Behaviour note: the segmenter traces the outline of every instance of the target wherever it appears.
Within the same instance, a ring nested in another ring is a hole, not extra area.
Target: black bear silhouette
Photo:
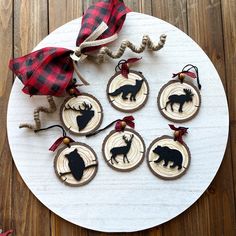
[[[65,156],[68,160],[68,165],[71,171],[70,172],[60,173],[60,176],[63,176],[68,174],[72,174],[72,175],[76,180],[80,181],[83,176],[84,170],[88,168],[97,166],[97,163],[86,166],[84,161],[78,152],[77,148],[68,154],[65,154]]]
[[[164,161],[164,162],[163,166],[167,167],[169,162],[170,162],[174,163],[169,167],[171,168],[175,168],[177,165],[179,171],[182,167],[183,157],[180,151],[176,150],[177,149],[172,149],[166,146],[158,146],[152,151],[156,154],[160,156],[159,157],[157,160],[154,160],[155,163],[160,163],[158,162]]]
[[[67,110],[71,110],[80,112],[81,114],[76,117],[77,124],[78,126],[78,130],[80,131],[84,129],[92,118],[93,118],[95,112],[92,110],[92,106],[91,104],[89,105],[85,102],[83,102],[83,106],[84,108],[83,110],[80,106],[77,108],[70,106],[70,104],[69,104],[64,108]]]
[[[118,160],[117,162],[116,157],[119,155],[123,155],[123,163],[124,161],[124,164],[126,159],[129,164],[129,161],[127,157],[127,155],[130,149],[134,135],[132,134],[129,140],[127,139],[125,135],[122,137],[126,144],[126,146],[115,147],[110,150],[110,152],[112,155],[109,161],[111,161],[112,164],[114,164],[113,159],[118,165]]]
[[[131,94],[129,100],[132,101],[136,101],[136,96],[137,94],[140,90],[144,81],[143,79],[141,80],[137,80],[136,78],[136,82],[135,85],[124,85],[114,91],[115,92],[107,93],[111,96],[117,96],[122,93],[122,98],[123,100],[127,100],[128,98],[128,94]]]
[[[183,111],[182,109],[185,102],[192,102],[192,98],[194,95],[190,89],[183,89],[183,90],[185,94],[178,95],[174,94],[168,97],[168,101],[166,103],[165,110],[166,110],[168,105],[170,104],[172,112],[173,111],[174,111],[173,107],[174,103],[180,104],[179,105],[179,109],[178,111],[182,113]]]

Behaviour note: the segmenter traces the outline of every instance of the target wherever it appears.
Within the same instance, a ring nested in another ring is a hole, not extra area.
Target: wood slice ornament
[[[135,128],[134,117],[132,116],[127,116],[122,119],[118,119],[112,122],[105,127],[90,134],[85,137],[91,137],[108,128],[115,124],[115,130],[111,131],[103,141],[102,150],[103,156],[107,164],[114,169],[120,171],[130,171],[138,167],[142,162],[144,158],[145,152],[145,145],[143,140],[141,136],[137,132],[132,129],[126,128],[128,126],[132,128]]]
[[[148,148],[147,153],[147,162],[150,169],[153,174],[163,179],[169,180],[178,178],[182,176],[187,170],[190,164],[191,155],[188,146],[183,142],[182,137],[187,131],[188,128],[182,127],[177,128],[170,124],[171,129],[175,130],[174,137],[169,136],[165,135],[158,138],[153,141]]]
[[[199,90],[202,88],[199,82],[198,67],[191,65],[186,65],[181,72],[172,75],[176,78],[177,76],[178,80],[171,80],[160,89],[157,99],[157,103],[161,114],[167,119],[171,121],[181,123],[190,120],[196,116],[199,111],[201,103],[201,96]],[[197,78],[198,88],[190,82],[185,81],[186,77],[189,77],[193,79]],[[190,71],[193,68],[195,72]]]
[[[62,142],[65,146],[59,149],[54,160],[54,166],[55,172],[59,179],[66,184],[72,186],[79,186],[84,185],[88,183],[95,177],[98,167],[98,163],[96,154],[92,148],[86,144],[74,141],[71,137],[67,136],[65,129],[60,125],[56,124],[48,127],[37,130],[35,132],[39,132],[51,129],[56,127],[62,129],[62,136],[57,139],[52,145],[49,150],[54,152],[60,146]]]
[[[129,67],[130,64],[140,60],[140,58],[131,58],[127,60],[121,60],[116,67],[116,72],[110,79],[107,86],[107,96],[109,101],[114,108],[120,111],[125,112],[132,112],[136,111],[140,109],[144,106],[147,101],[149,92],[149,87],[147,81],[141,72],[130,70]]]
[[[145,152],[145,146],[144,142],[142,138],[138,133],[131,129],[125,129],[119,132],[115,131],[111,131],[109,135],[105,138],[103,143],[102,150],[103,156],[107,164],[112,168],[119,171],[130,171],[138,167],[142,162],[144,158]]]
[[[55,172],[59,179],[66,184],[72,186],[79,186],[84,185],[90,182],[95,176],[97,172],[98,167],[98,163],[96,154],[91,147],[83,143],[77,142],[73,142],[68,145],[62,148],[58,151],[54,160],[54,166]]]
[[[71,97],[65,100],[66,101],[62,104],[60,114],[61,120],[65,128],[70,132],[77,135],[86,135],[96,130],[101,124],[103,117],[103,110],[101,105],[99,101],[93,96],[89,94],[85,93],[81,94],[77,96]]]

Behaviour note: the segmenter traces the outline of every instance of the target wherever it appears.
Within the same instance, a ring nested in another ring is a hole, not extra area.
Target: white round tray
[[[35,134],[26,129],[17,128],[21,122],[33,122],[33,109],[40,105],[47,105],[46,98],[36,96],[30,97],[21,92],[22,85],[18,79],[14,82],[10,98],[8,110],[8,135],[11,151],[16,165],[24,181],[36,197],[47,207],[62,218],[81,226],[95,230],[110,232],[130,232],[149,228],[164,223],[181,213],[189,207],[201,196],[213,179],[222,161],[228,137],[228,109],[225,93],[219,76],[212,63],[203,51],[194,41],[181,31],[173,26],[159,19],[147,15],[136,13],[129,13],[117,41],[109,46],[114,50],[118,48],[121,40],[128,39],[139,45],[144,34],[148,34],[151,38],[157,42],[161,33],[167,34],[167,41],[165,46],[160,52],[146,52],[142,54],[143,59],[131,68],[142,72],[150,84],[150,92],[148,101],[144,108],[132,114],[135,118],[136,128],[135,130],[141,134],[147,147],[156,138],[163,135],[171,135],[172,133],[168,126],[169,121],[162,117],[157,107],[156,98],[161,87],[171,79],[172,73],[180,71],[185,65],[190,63],[196,65],[199,69],[202,86],[201,94],[202,98],[202,104],[199,114],[192,120],[180,125],[189,127],[189,134],[184,138],[191,152],[192,157],[190,166],[186,174],[179,179],[171,181],[162,180],[153,175],[144,160],[141,166],[131,172],[123,173],[115,171],[106,164],[102,156],[102,142],[111,129],[90,138],[72,136],[75,140],[86,143],[92,147],[98,155],[99,165],[98,172],[93,181],[83,187],[70,187],[63,184],[54,173],[53,162],[56,154],[48,151],[49,146],[61,135],[61,131],[56,129]],[[109,104],[106,94],[106,86],[109,79],[114,73],[114,68],[119,60],[109,60],[105,64],[99,65],[89,62],[80,66],[82,74],[92,85],[81,88],[81,91],[92,94],[99,99],[104,109],[104,118],[102,127],[114,120],[123,117],[128,114],[117,111]],[[81,23],[81,18],[70,22],[57,29],[44,39],[35,49],[50,46],[56,46],[74,49],[76,39]],[[60,122],[59,110],[54,114],[41,114],[43,127]],[[138,56],[128,50],[122,58],[126,58]],[[65,98],[56,98],[59,107]]]

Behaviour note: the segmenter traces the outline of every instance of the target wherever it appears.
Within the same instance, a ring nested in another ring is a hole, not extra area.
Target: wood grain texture
[[[203,1],[188,0],[188,34],[198,43],[211,59],[221,77],[224,87],[227,87],[227,81],[225,75],[224,42],[222,29],[221,4],[220,0],[208,1],[201,0]],[[228,235],[235,235],[235,227],[233,228],[235,224],[235,208],[231,206],[230,202],[234,202],[232,164],[230,147],[228,145],[222,167],[219,171],[218,174],[210,187],[210,194],[205,194],[201,203],[198,207],[198,211],[201,212],[203,219],[210,221],[210,226],[208,229],[211,235],[223,234]],[[233,227],[225,227],[221,222],[226,220],[229,225]],[[202,225],[202,231],[204,231],[204,225]],[[208,218],[208,215],[213,217]]]
[[[16,168],[13,168],[13,177],[12,192],[14,193],[12,199],[12,220],[15,235],[25,235],[50,235],[50,213],[36,198],[25,185]],[[47,4],[47,0],[26,1],[28,0],[15,0],[14,4],[14,56],[17,57],[29,53],[39,41],[46,36],[48,32],[47,21]]]
[[[232,171],[233,177],[233,187],[231,187],[234,191],[234,202],[232,199],[232,205],[235,205],[236,201],[236,158],[235,160],[236,152],[236,97],[234,96],[236,85],[236,80],[235,76],[236,70],[235,66],[236,62],[236,29],[234,23],[236,19],[236,1],[225,1],[221,0],[222,12],[223,30],[224,44],[225,66],[225,72],[227,85],[226,89],[228,97],[228,101],[230,109],[230,135],[228,151],[227,155],[229,160],[231,158]],[[230,227],[227,223],[227,231],[230,231]],[[236,225],[236,219],[233,224]],[[236,231],[235,228],[234,232]]]
[[[236,193],[236,163],[234,158],[236,150],[236,120],[235,79],[235,38],[236,4],[235,0],[223,1],[207,1],[201,0],[197,1],[185,0],[126,0],[125,2],[135,11],[152,14],[173,24],[187,33],[187,28],[194,39],[201,45],[213,62],[221,76],[225,85],[230,109],[230,138],[224,161],[212,185],[198,201],[193,206],[176,218],[160,226],[141,232],[124,234],[128,235],[148,235],[153,236],[168,235],[235,235],[236,225],[234,212],[235,206],[235,201],[232,197],[232,192]],[[44,226],[44,220],[40,228],[36,227],[38,221],[34,218],[29,221],[31,215],[26,214],[22,215],[20,211],[15,211],[11,203],[14,198],[16,202],[22,202],[28,189],[21,183],[21,192],[15,192],[13,196],[11,181],[12,175],[11,158],[6,137],[6,130],[5,126],[7,102],[11,85],[11,74],[7,69],[8,54],[11,58],[13,45],[12,34],[16,40],[14,44],[14,56],[19,56],[30,51],[45,35],[35,41],[31,41],[45,25],[49,25],[51,31],[71,19],[81,16],[82,12],[94,1],[89,0],[83,1],[49,0],[50,7],[41,8],[42,4],[35,0],[29,1],[21,1],[21,4],[15,3],[14,11],[12,11],[13,1],[0,0],[0,53],[5,56],[0,58],[0,86],[1,90],[0,105],[1,112],[0,117],[1,127],[0,146],[0,170],[0,195],[0,228],[7,229],[11,227],[18,229],[16,235],[73,235],[83,235],[100,236],[109,234],[87,230],[72,224],[51,213],[51,234]],[[19,19],[26,17],[20,14],[22,7],[25,13],[31,1],[35,7],[31,8],[32,18],[35,14],[33,26],[31,21],[24,20],[23,26],[19,26]],[[20,229],[20,221],[12,220],[12,212],[19,215],[14,218],[22,218],[22,222],[27,222],[25,231]],[[40,25],[36,31],[31,30],[31,37],[28,32],[19,34],[19,29],[34,27],[35,23]],[[14,31],[11,30],[13,25],[12,20],[15,15]],[[39,7],[42,11],[39,18],[37,12]],[[32,211],[31,202],[28,206],[28,211]],[[35,209],[41,208],[41,204],[36,204]],[[47,11],[51,13],[48,20]],[[13,165],[14,174],[17,171]],[[113,235],[124,235],[123,233]],[[15,187],[13,191],[18,191]],[[226,71],[226,77],[223,76]],[[223,59],[225,56],[225,64]]]
[[[12,83],[12,73],[8,69],[8,60],[12,57],[13,53],[12,47],[13,43],[13,24],[12,13],[13,1],[0,1],[0,51],[1,55],[0,66],[1,66],[0,73],[0,127],[1,132],[0,139],[0,229],[7,230],[12,227],[12,200],[11,196],[12,192],[12,159],[11,157],[7,139],[6,122],[6,117],[7,105],[11,87]]]

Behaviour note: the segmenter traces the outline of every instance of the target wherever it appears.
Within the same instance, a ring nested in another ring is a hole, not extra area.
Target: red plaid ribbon
[[[74,72],[73,62],[70,56],[73,52],[73,51],[63,48],[47,47],[31,53],[25,56],[14,59],[11,60],[9,64],[10,69],[17,75],[24,85],[23,92],[30,95],[42,95],[63,96],[67,87],[70,83]],[[83,17],[80,31],[76,43],[77,47],[95,30],[102,21],[108,25],[108,28],[98,39],[106,38],[114,34],[119,32],[124,22],[126,14],[130,11],[125,5],[122,0],[103,0],[89,7]],[[84,48],[82,52],[94,50],[102,46]]]

